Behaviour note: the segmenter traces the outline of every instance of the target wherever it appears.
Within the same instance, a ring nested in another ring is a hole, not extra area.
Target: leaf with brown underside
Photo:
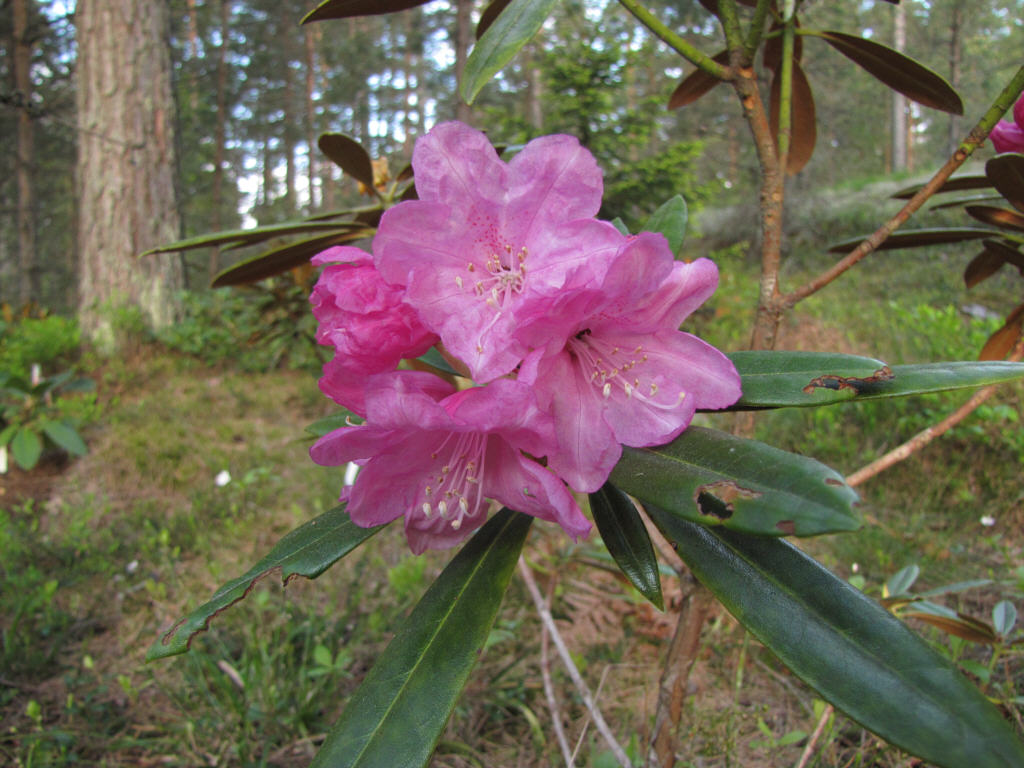
[[[306,265],[313,256],[331,247],[355,241],[373,235],[372,228],[352,231],[337,232],[330,235],[294,242],[266,251],[232,266],[219,273],[212,282],[211,287],[215,288],[253,283],[288,271],[297,267]]]
[[[1024,323],[1024,304],[1020,304],[1011,312],[1003,326],[990,336],[979,355],[979,360],[1003,360],[1015,346],[1020,337]]]
[[[478,39],[482,36],[500,14],[509,4],[512,0],[493,0],[482,12],[475,31],[475,38]]]
[[[988,160],[985,167],[987,177],[991,180],[997,191],[1012,205],[1024,213],[1024,154],[1016,153],[1007,153],[999,155]]]
[[[316,21],[374,15],[381,15],[401,11],[425,4],[431,0],[325,0],[301,20],[303,24]]]
[[[791,134],[787,164],[787,173],[793,175],[799,172],[812,157],[816,141],[816,123],[815,106],[811,87],[800,65],[794,60],[792,72],[791,113]],[[780,116],[780,77],[777,71],[772,78],[770,98],[771,129],[774,140],[778,145],[778,131]]]
[[[991,237],[996,233],[988,229],[960,227],[962,228],[931,228],[915,230],[899,231],[892,234],[875,249],[879,251],[954,243]],[[828,250],[833,253],[849,253],[856,249],[867,237],[859,236],[831,245]]]
[[[701,70],[697,69],[682,80],[670,96],[668,110],[674,110],[695,102],[723,81]],[[711,58],[716,62],[723,65],[728,63],[728,51],[721,51]]]
[[[831,30],[808,32],[823,39],[831,46],[887,86],[920,104],[953,114],[963,115],[963,103],[959,96],[944,78],[912,59],[884,45],[856,36]]]
[[[1024,215],[1011,210],[992,206],[976,205],[965,206],[965,211],[972,217],[984,223],[994,226],[1024,232]]]
[[[325,133],[318,138],[318,146],[324,154],[347,174],[363,184],[367,189],[375,190],[373,168],[371,159],[367,152],[355,139],[340,133]]]
[[[985,249],[972,259],[965,270],[964,275],[965,286],[969,289],[996,273],[1004,264],[1010,263],[1017,267],[1024,275],[1024,255],[1018,249],[998,240],[983,240]]]
[[[903,618],[911,618],[919,620],[937,628],[946,633],[973,642],[981,644],[993,644],[998,638],[993,628],[987,623],[959,613],[955,616],[940,615],[935,613],[910,609],[901,611],[899,615]]]
[[[765,67],[774,71],[777,70],[781,61],[782,43],[782,39],[781,35],[771,36],[766,38],[763,56],[763,62]],[[802,61],[803,47],[803,41],[801,36],[797,35],[794,40],[794,59],[797,63]],[[781,32],[782,26],[775,22],[769,30],[769,34]],[[797,20],[795,28],[799,28],[799,23]]]

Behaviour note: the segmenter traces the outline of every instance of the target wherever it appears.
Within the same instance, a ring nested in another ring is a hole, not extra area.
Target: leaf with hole
[[[152,660],[186,652],[196,634],[208,629],[211,620],[225,610],[246,597],[258,581],[278,569],[284,584],[296,576],[315,578],[340,559],[378,532],[382,528],[361,528],[351,521],[343,505],[339,506],[313,519],[285,535],[269,553],[247,572],[221,586],[207,603],[180,619],[151,646],[145,659]]]
[[[476,43],[467,59],[460,90],[463,99],[470,104],[474,101],[479,92],[515,55],[540,29],[558,0],[511,0]]]
[[[420,768],[426,766],[486,641],[533,518],[505,509],[488,521],[458,553],[424,595],[350,699],[311,764],[311,768]]]
[[[907,56],[879,43],[856,36],[831,30],[821,31],[800,30],[800,34],[809,34],[823,39],[831,46],[887,86],[916,102],[942,111],[959,115],[963,115],[963,104],[959,96],[944,78]]]
[[[989,159],[985,166],[986,175],[992,182],[998,192],[1010,203],[1020,211],[1024,212],[1024,154],[1016,153],[1005,153]]]
[[[601,489],[589,495],[590,507],[597,528],[606,547],[622,573],[639,592],[660,610],[664,610],[664,605],[657,558],[643,520],[632,501],[611,483],[606,483]]]
[[[740,438],[715,430],[691,426],[673,442],[664,446],[644,448],[624,448],[622,457],[610,476],[611,482],[642,502],[655,505],[690,521],[770,536],[794,535],[807,536],[830,532],[858,529],[860,523],[853,509],[858,497],[837,472],[810,458],[790,453],[757,441]]]
[[[1024,744],[999,711],[954,665],[878,604],[785,541],[696,525],[659,509],[649,509],[650,514],[697,577],[749,631],[797,675],[845,714],[891,743],[942,768],[1003,768],[1024,765]]]
[[[885,363],[877,359],[836,353],[793,351],[741,351],[728,354],[741,377],[742,395],[732,409],[779,407],[799,407],[829,404],[854,398],[867,383],[892,374]]]

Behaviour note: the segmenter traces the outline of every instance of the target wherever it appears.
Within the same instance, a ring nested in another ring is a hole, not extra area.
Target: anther
[[[606,398],[610,397],[611,392],[612,388],[610,382],[606,382],[603,387],[602,390],[603,397]]]
[[[455,282],[458,288],[462,289],[463,287],[463,281],[461,277],[459,276],[455,276]]]
[[[425,502],[421,505],[421,509],[425,517],[428,518],[431,516],[432,510],[431,505]]]

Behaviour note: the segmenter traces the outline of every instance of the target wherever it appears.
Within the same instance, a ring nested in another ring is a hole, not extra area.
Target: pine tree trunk
[[[306,26],[305,34],[305,122],[307,149],[308,203],[308,211],[312,213],[319,209],[316,193],[317,169],[317,151],[316,142],[314,90],[316,67],[314,30],[320,27]]]
[[[18,301],[25,304],[39,297],[39,286],[35,250],[35,198],[32,173],[34,158],[34,130],[30,110],[32,94],[32,84],[30,75],[31,59],[31,45],[28,34],[29,0],[12,0],[13,76],[14,89],[20,104],[17,114],[16,178],[18,198],[17,205],[18,259]]]
[[[892,94],[892,171],[897,172],[908,170],[908,123],[907,119],[908,103],[907,98],[894,90]],[[906,40],[906,12],[903,5],[893,6],[894,24],[893,46],[895,50],[901,52],[905,50]]]
[[[220,43],[217,48],[216,63],[216,115],[214,143],[214,168],[212,186],[212,196],[211,229],[215,231],[223,229],[222,211],[223,207],[224,169],[226,145],[227,95],[227,65],[226,48],[228,43],[230,11],[228,0],[219,0],[220,32]],[[212,247],[209,259],[209,275],[211,282],[220,269],[220,247]]]
[[[141,252],[180,237],[180,220],[176,203],[174,126],[167,3],[163,0],[79,0],[76,11],[79,148],[78,164],[80,273],[79,278],[80,319],[84,333],[103,351],[114,352],[117,344],[115,320],[121,308],[136,307],[148,325],[157,330],[174,322],[179,314],[177,292],[183,287],[183,267],[179,254],[138,257]]]

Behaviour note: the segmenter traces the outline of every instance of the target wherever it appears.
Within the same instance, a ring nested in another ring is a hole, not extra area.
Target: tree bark
[[[79,144],[78,165],[79,217],[79,313],[83,331],[103,352],[114,353],[118,344],[115,319],[123,308],[136,307],[149,327],[157,329],[170,325],[178,318],[178,292],[183,285],[183,267],[179,254],[138,257],[143,251],[179,238],[180,221],[176,202],[174,125],[167,3],[162,0],[79,0],[76,11],[78,88],[77,95]]]
[[[963,45],[963,3],[958,0],[953,0],[951,8],[950,36],[949,47],[949,82],[953,89],[959,91],[961,80],[961,72]],[[953,154],[958,146],[962,131],[959,116],[955,114],[950,114],[949,118],[947,142],[947,154]]]
[[[17,205],[18,257],[18,299],[21,304],[27,304],[40,294],[35,251],[35,198],[32,173],[34,158],[34,130],[30,108],[32,101],[32,83],[30,74],[32,51],[28,33],[31,0],[12,0],[13,83],[19,106],[17,114],[16,183],[18,196]]]
[[[223,229],[222,211],[223,207],[224,171],[226,148],[227,94],[227,61],[226,52],[229,36],[230,9],[228,0],[219,0],[220,38],[216,56],[216,112],[214,138],[214,167],[212,185],[212,196],[211,229],[217,231]],[[208,276],[212,282],[220,268],[220,247],[216,246],[210,249]]]

